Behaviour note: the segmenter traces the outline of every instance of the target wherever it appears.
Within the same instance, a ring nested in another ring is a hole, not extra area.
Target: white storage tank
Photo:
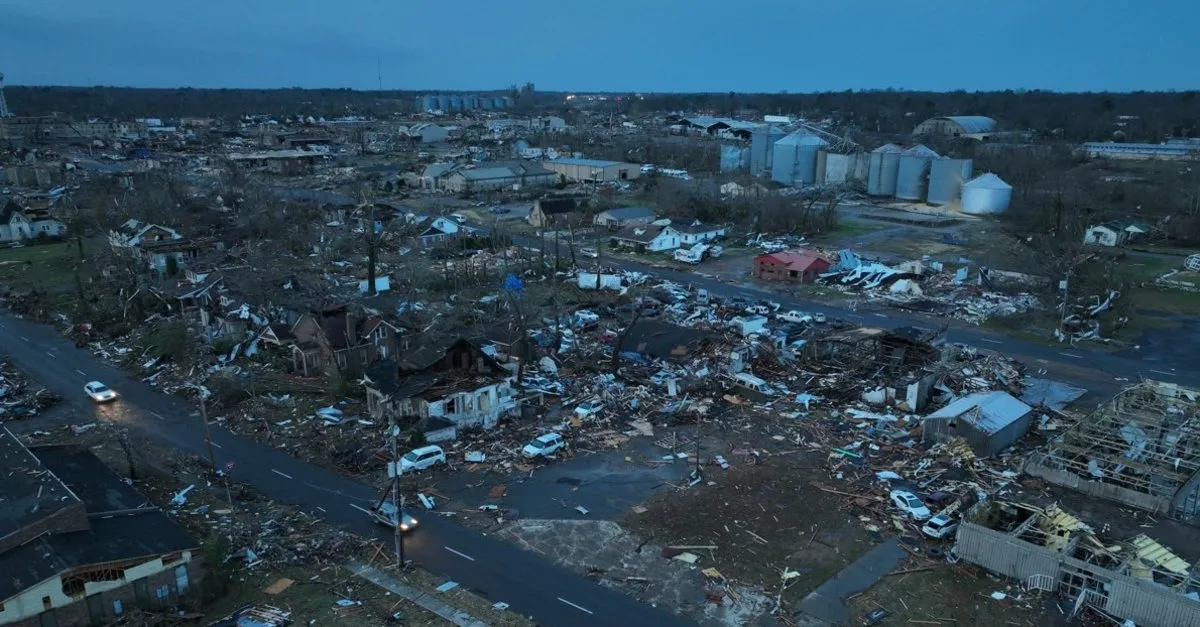
[[[880,196],[893,196],[896,191],[896,186],[900,156],[903,151],[899,146],[892,144],[885,144],[872,151],[868,160],[867,191],[869,195]]]
[[[931,205],[944,205],[959,199],[963,184],[970,179],[974,162],[970,159],[956,159],[944,158],[933,160],[930,171],[927,199],[927,203]]]
[[[963,184],[961,210],[965,214],[979,215],[1000,213],[1006,210],[1009,206],[1012,194],[1012,187],[997,176],[991,173],[985,173]]]
[[[939,156],[936,152],[923,145],[918,145],[904,151],[900,158],[897,179],[895,197],[902,200],[917,201],[925,200],[929,174],[932,161]]]

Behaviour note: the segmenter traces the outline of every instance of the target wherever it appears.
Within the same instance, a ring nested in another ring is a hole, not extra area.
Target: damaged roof
[[[973,393],[958,399],[930,415],[926,419],[937,419],[960,418],[972,424],[983,433],[994,434],[1024,417],[1032,411],[1031,407],[1003,391],[990,391]],[[973,412],[977,407],[979,412]]]
[[[13,434],[6,427],[0,433],[0,486],[0,540],[39,520],[48,517],[65,508],[80,502],[80,498],[75,494],[49,469]]]

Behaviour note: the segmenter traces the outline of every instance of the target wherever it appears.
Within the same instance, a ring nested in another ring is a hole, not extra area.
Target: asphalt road
[[[629,625],[682,626],[691,622],[594,583],[529,552],[453,523],[452,519],[416,512],[422,525],[406,539],[406,557],[492,601],[509,603],[512,609],[545,626]],[[207,457],[202,422],[196,409],[180,398],[163,394],[81,349],[50,327],[14,317],[6,312],[0,315],[0,348],[18,368],[72,404],[95,411],[97,418],[122,423],[169,447]],[[281,502],[286,502],[349,531],[390,541],[391,532],[371,521],[361,509],[371,506],[379,496],[377,490],[212,425],[215,462],[221,467],[233,462],[232,477]],[[82,388],[90,380],[101,380],[121,394],[119,402],[94,407]]]

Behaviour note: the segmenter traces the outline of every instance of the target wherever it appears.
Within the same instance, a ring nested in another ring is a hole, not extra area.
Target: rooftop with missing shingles
[[[37,521],[81,501],[78,497],[52,472],[10,431],[6,428],[0,431],[0,538],[4,538]]]

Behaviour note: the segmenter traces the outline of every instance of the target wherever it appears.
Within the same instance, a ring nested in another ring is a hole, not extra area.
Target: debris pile
[[[61,400],[58,395],[42,387],[30,384],[27,378],[8,361],[0,361],[0,421],[12,420],[36,416]]]

